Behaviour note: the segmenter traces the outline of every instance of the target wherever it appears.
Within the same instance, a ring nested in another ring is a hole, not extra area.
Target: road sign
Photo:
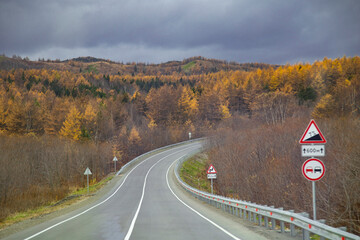
[[[88,167],[87,167],[84,173],[84,175],[92,175],[92,173]]]
[[[88,176],[87,177],[87,194],[89,194],[89,175],[93,175],[92,174],[89,168],[90,167],[87,167],[84,173],[84,175]]]
[[[207,178],[210,179],[216,179],[217,178],[217,174],[207,174]]]
[[[213,165],[211,164],[208,170],[207,169],[207,174],[216,174],[217,172]]]
[[[211,164],[208,169],[207,172],[207,178],[211,180],[211,194],[213,194],[213,179],[216,179],[217,177],[217,172],[213,165]]]
[[[303,165],[302,167],[302,171],[305,178],[311,181],[317,181],[321,179],[324,176],[325,172],[325,165],[319,159],[311,158],[307,160],[306,160]]]
[[[113,159],[114,165],[114,171],[115,173],[117,168],[116,167],[116,163],[118,160],[115,155]]]
[[[325,145],[302,145],[301,148],[301,153],[302,157],[324,157],[325,155]]]
[[[314,120],[311,120],[301,139],[300,140],[300,144],[317,144],[326,143],[326,141],[323,135],[320,130],[316,124]]]

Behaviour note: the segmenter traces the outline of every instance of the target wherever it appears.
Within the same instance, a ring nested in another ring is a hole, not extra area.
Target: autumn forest
[[[220,175],[215,187],[219,193],[258,203],[302,211],[311,212],[311,185],[301,174],[302,159],[298,142],[310,119],[315,118],[328,141],[325,162],[327,169],[326,177],[319,184],[319,216],[335,226],[347,226],[349,231],[360,234],[360,57],[345,57],[291,65],[241,64],[197,57],[160,64],[128,63],[116,63],[112,61],[87,57],[63,61],[31,61],[17,57],[0,56],[0,190],[0,222],[10,214],[62,199],[73,189],[84,185],[83,171],[89,166],[93,173],[92,182],[98,181],[114,171],[112,159],[115,155],[119,160],[118,168],[136,156],[152,149],[172,143],[187,140],[189,131],[194,138],[211,137],[207,144],[207,155],[218,171],[227,173]]]

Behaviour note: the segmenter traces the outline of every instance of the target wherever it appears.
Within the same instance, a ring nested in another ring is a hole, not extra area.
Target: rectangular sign
[[[324,157],[325,155],[325,145],[302,145],[301,147],[301,151],[302,157]]]
[[[207,174],[207,178],[210,179],[216,179],[217,178],[217,174]]]

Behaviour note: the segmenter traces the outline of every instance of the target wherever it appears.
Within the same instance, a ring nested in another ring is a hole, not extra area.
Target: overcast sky
[[[81,56],[91,56],[123,62],[133,61],[137,62],[156,63],[182,59],[194,56],[201,56],[239,62],[260,62],[276,64],[303,62],[311,62],[322,59],[326,56],[331,58],[360,55],[360,0],[180,0],[12,0],[0,0],[0,52],[8,56],[17,55],[35,60],[39,58],[63,60]]]

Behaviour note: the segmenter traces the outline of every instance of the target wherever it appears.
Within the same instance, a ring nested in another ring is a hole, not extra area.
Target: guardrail
[[[269,229],[280,229],[281,233],[285,233],[286,227],[290,229],[290,235],[293,237],[297,236],[300,228],[304,240],[309,240],[311,233],[320,236],[320,240],[328,239],[337,240],[360,240],[359,236],[347,232],[343,229],[331,227],[325,224],[324,225],[324,220],[315,221],[308,218],[310,214],[306,213],[296,213],[291,210],[286,211],[281,208],[274,208],[274,206],[264,206],[253,203],[230,198],[225,197],[204,192],[190,186],[181,180],[179,173],[180,167],[187,158],[191,157],[188,155],[178,161],[174,170],[177,180],[183,187],[187,191],[197,198],[215,207],[220,208],[224,211],[255,223]]]
[[[144,157],[146,157],[146,156],[156,152],[170,148],[184,144],[205,140],[205,138],[196,138],[198,139],[194,139],[181,142],[169,145],[152,150],[141,155],[133,159],[121,167],[119,171],[116,173],[116,177],[117,176],[122,173],[127,169],[132,166],[139,161]]]

